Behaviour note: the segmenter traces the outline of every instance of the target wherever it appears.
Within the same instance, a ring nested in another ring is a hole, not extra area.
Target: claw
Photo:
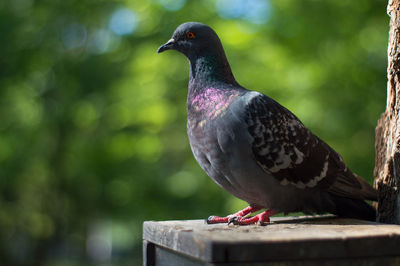
[[[214,216],[210,216],[206,219],[205,218],[205,222],[208,224],[211,224],[211,222]]]
[[[256,223],[258,226],[265,226],[270,223],[269,219],[268,221],[261,221],[263,222],[259,221]]]
[[[228,225],[233,224],[235,225],[237,221],[240,217],[236,216],[232,216],[230,217],[229,217],[228,221]]]

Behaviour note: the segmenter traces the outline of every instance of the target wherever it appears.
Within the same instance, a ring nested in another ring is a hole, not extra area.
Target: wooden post
[[[294,266],[305,265],[317,266],[324,265],[367,265],[371,266],[392,265],[400,265],[400,226],[377,223],[352,219],[336,218],[329,216],[318,217],[273,217],[270,224],[263,226],[254,225],[246,226],[238,226],[222,224],[208,225],[202,220],[176,221],[163,221],[159,222],[147,221],[143,223],[144,256],[143,261],[145,266],[190,265],[194,266],[205,265],[209,266],[268,265]]]
[[[387,12],[390,17],[390,25],[388,51],[388,64],[387,103],[386,109],[379,121],[376,130],[376,163],[374,172],[375,180],[375,184],[379,191],[378,210],[378,221],[385,223],[393,223],[400,224],[400,196],[399,192],[400,176],[400,121],[399,117],[400,105],[400,4],[399,0],[389,0]]]

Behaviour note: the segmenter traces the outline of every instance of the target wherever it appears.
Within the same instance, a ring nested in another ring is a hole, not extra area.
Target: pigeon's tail
[[[376,210],[369,204],[363,200],[358,199],[354,199],[331,195],[331,198],[336,205],[336,209],[333,213],[341,217],[353,218],[371,221],[376,221]]]

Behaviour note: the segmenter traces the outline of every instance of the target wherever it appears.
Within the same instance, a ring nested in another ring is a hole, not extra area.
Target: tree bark
[[[379,222],[400,224],[400,195],[399,191],[400,175],[400,79],[400,0],[389,0],[387,12],[390,17],[390,25],[388,49],[388,65],[387,102],[386,109],[379,120],[376,130],[376,161],[374,173],[375,179],[375,184],[379,191],[378,208],[378,220]]]

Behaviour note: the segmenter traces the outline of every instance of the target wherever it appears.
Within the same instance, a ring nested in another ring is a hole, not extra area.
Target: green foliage
[[[213,27],[221,37],[237,80],[245,87],[265,93],[292,110],[308,127],[342,154],[351,169],[371,181],[374,162],[374,128],[379,115],[385,109],[386,55],[388,24],[384,1],[326,1],[262,0],[264,9],[261,17],[246,9],[240,14],[231,10],[221,1],[169,1],[163,0],[141,1],[92,1],[7,0],[0,3],[0,244],[0,260],[6,265],[30,264],[45,265],[82,265],[104,263],[116,265],[141,264],[141,225],[144,220],[185,219],[205,218],[212,214],[224,215],[246,205],[215,185],[202,171],[192,157],[186,134],[186,96],[188,64],[182,55],[172,52],[156,55],[157,47],[168,40],[176,26],[187,21],[200,21]],[[122,24],[111,25],[111,17],[123,7]],[[113,26],[128,31],[121,35],[113,31]]]

